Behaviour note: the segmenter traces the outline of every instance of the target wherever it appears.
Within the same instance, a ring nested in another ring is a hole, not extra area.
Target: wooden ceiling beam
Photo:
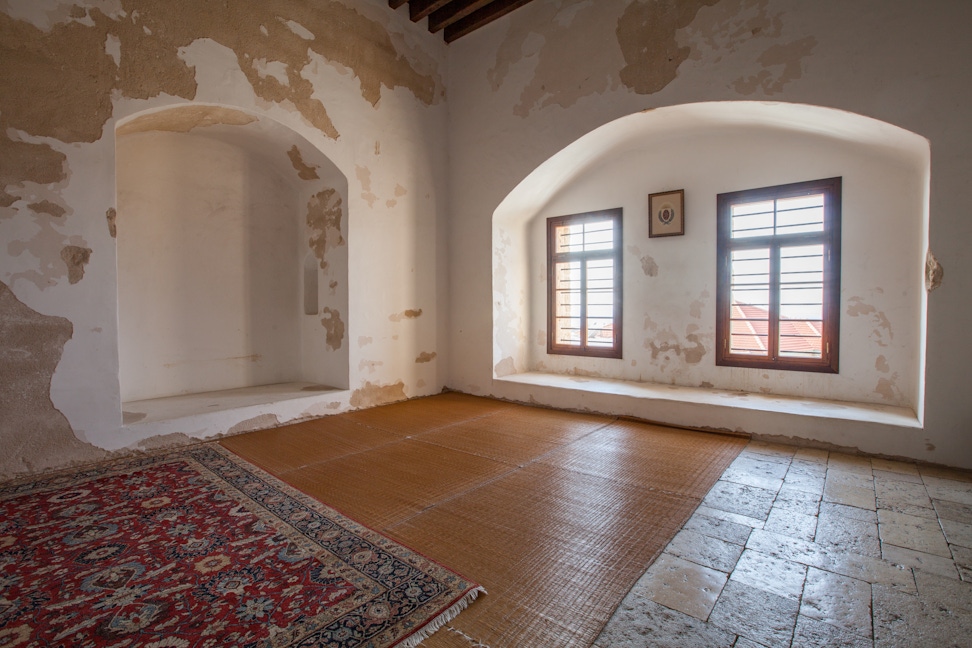
[[[449,4],[450,0],[409,0],[409,5],[410,19],[414,22],[416,22]]]
[[[434,12],[429,16],[428,25],[429,31],[434,33],[468,16],[486,6],[491,4],[491,0],[453,0],[440,9]]]
[[[449,43],[497,19],[530,2],[532,0],[494,0],[487,3],[470,3],[472,4],[486,5],[472,10],[460,18],[445,25],[444,40]],[[437,31],[432,29],[432,18],[430,17],[429,27],[430,31]]]
[[[389,0],[388,2],[389,6],[393,9],[397,9],[409,1],[407,0]]]

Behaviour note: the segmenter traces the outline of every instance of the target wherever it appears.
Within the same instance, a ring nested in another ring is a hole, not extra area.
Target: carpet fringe
[[[450,607],[431,620],[420,629],[405,639],[396,646],[399,648],[416,648],[422,641],[430,636],[446,624],[452,620],[471,603],[477,598],[480,593],[486,594],[486,590],[480,586],[469,592],[458,601]]]

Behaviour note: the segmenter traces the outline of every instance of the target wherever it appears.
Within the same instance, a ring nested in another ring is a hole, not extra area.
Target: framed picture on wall
[[[684,234],[684,189],[650,194],[649,199],[649,237],[675,236]]]

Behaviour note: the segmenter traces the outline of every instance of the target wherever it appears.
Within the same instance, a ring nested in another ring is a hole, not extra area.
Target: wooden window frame
[[[605,210],[547,218],[547,286],[548,290],[547,311],[547,354],[566,355],[622,359],[622,252],[623,248],[622,232],[622,207]],[[556,344],[556,315],[555,268],[557,263],[580,261],[583,269],[584,261],[613,258],[614,277],[613,322],[614,344],[609,347],[591,347],[587,345],[587,317],[586,290],[581,289],[581,333],[579,346]],[[566,224],[573,225],[610,219],[613,223],[613,248],[608,250],[556,253],[555,233],[557,228]]]
[[[831,178],[718,194],[717,199],[717,270],[716,365],[721,366],[813,372],[839,373],[839,357],[841,218],[841,199],[842,177]],[[796,244],[824,244],[821,358],[780,357],[778,352],[780,296],[779,282],[779,251],[781,247]],[[731,308],[731,255],[733,251],[753,248],[770,248],[770,300],[768,334],[768,357],[731,353],[730,344]],[[824,232],[789,234],[732,239],[731,206],[738,203],[787,198],[824,193]]]

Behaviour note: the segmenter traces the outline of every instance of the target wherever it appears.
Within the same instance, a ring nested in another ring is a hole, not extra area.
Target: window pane
[[[555,228],[555,252],[559,253],[579,251],[583,251],[584,236],[583,227],[580,223],[575,225],[562,225]]]
[[[758,236],[772,235],[774,224],[774,201],[760,201],[758,202],[733,204],[731,208],[731,220],[732,238],[737,239]]]
[[[613,238],[614,228],[612,219],[583,224],[584,232],[584,251],[609,250],[613,248]]]
[[[733,251],[730,260],[730,353],[763,356],[768,356],[769,293],[770,285],[770,257],[768,248]]]
[[[820,358],[822,353],[823,313],[823,245],[782,247],[780,253],[780,300],[779,353],[781,357],[795,357]]]
[[[581,301],[581,266],[580,262],[555,263],[554,277],[555,303],[555,340],[557,344],[580,345]]]
[[[614,286],[614,259],[599,259],[586,262],[587,280],[587,342],[588,346],[607,347],[613,346]]]

